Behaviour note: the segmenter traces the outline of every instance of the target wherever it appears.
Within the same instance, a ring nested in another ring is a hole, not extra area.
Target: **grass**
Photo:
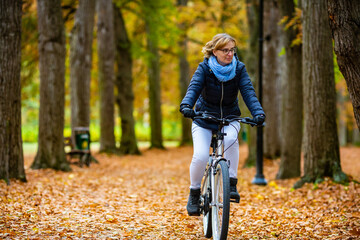
[[[162,126],[163,138],[166,141],[180,141],[181,137],[181,126],[180,122],[168,121],[164,121]],[[38,125],[36,121],[32,123],[22,125],[22,136],[23,142],[36,143],[38,140]],[[135,126],[136,137],[139,142],[145,142],[150,141],[151,130],[149,125],[141,122],[137,122]],[[90,125],[90,134],[92,142],[98,142],[100,138],[100,128],[99,124],[94,121]],[[119,142],[121,137],[121,129],[117,124],[114,129],[115,137],[116,141]],[[64,136],[66,137],[71,136],[71,130],[70,126],[65,126],[64,131]]]
[[[24,154],[35,154],[37,150],[38,132],[38,126],[37,122],[34,122],[22,125],[22,130],[23,146]],[[163,135],[164,143],[163,143],[165,147],[171,147],[178,146],[181,136],[181,125],[179,122],[165,121],[163,123]],[[138,148],[148,148],[150,145],[150,126],[147,124],[141,122],[137,122],[135,127],[136,137],[138,141]],[[91,147],[91,151],[98,151],[99,147],[100,129],[99,124],[94,121],[90,125]],[[121,135],[121,130],[119,126],[115,126],[115,138],[117,143],[121,142],[120,141]],[[65,137],[71,136],[71,129],[69,126],[65,126],[64,133]]]
[[[23,145],[23,150],[25,155],[35,154],[37,150],[37,143],[35,142],[24,142]],[[138,147],[142,149],[145,149],[150,147],[150,142],[148,141],[139,141],[138,143]],[[179,145],[179,142],[177,141],[164,141],[164,146],[167,147],[175,147]],[[95,151],[95,152],[99,150],[99,146],[100,146],[99,142],[91,142],[91,151]]]

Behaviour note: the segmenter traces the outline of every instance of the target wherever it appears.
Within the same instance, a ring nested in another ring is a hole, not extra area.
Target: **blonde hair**
[[[212,39],[212,40],[206,43],[202,50],[202,53],[204,53],[204,57],[207,58],[209,58],[212,54],[213,56],[213,50],[217,50],[222,48],[226,45],[231,41],[233,41],[236,47],[236,40],[228,34],[224,33],[222,33],[215,35]]]

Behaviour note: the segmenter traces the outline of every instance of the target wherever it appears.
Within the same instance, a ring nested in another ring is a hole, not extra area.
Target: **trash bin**
[[[90,150],[90,135],[89,128],[85,127],[77,127],[75,128],[74,129],[75,147],[75,149],[80,150],[87,151],[85,150]]]

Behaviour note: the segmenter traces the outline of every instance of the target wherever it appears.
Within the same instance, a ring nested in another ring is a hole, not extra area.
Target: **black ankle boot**
[[[240,196],[237,190],[237,186],[236,188],[237,182],[238,180],[235,178],[230,178],[230,199],[233,200],[235,201],[233,202],[239,203],[240,199]]]
[[[187,207],[188,215],[191,216],[200,216],[200,189],[190,189],[189,199],[188,200]]]

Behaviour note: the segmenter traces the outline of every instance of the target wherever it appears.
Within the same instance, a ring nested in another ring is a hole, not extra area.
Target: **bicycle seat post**
[[[220,128],[217,133],[216,139],[217,145],[217,157],[223,157],[224,151],[224,136],[226,136],[226,133],[221,132],[221,128]]]

